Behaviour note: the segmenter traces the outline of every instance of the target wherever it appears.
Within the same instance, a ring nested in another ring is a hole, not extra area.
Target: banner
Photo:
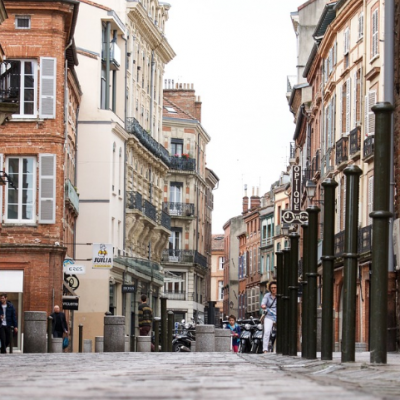
[[[97,243],[93,243],[93,250],[92,269],[111,269],[113,265],[113,245],[111,244]]]

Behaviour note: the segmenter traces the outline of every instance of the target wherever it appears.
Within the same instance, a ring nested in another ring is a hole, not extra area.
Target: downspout
[[[78,153],[78,129],[79,125],[78,123],[80,107],[77,108],[76,117],[76,121],[75,126],[76,124],[75,131],[75,162],[74,181],[76,188],[77,186],[77,178],[78,174],[77,173],[78,163],[76,162]],[[77,258],[76,257],[76,223],[75,221],[73,232],[73,259]]]
[[[395,13],[394,0],[385,0],[385,7],[384,16],[385,20],[384,29],[384,101],[394,105],[394,22],[394,15]],[[390,163],[391,167],[390,172],[390,177],[389,210],[393,215],[394,211],[394,189],[395,185],[394,178],[394,114],[392,114],[391,119],[390,153]],[[388,270],[390,272],[394,271],[393,238],[393,217],[389,218],[389,227]]]
[[[116,112],[116,88],[117,84],[116,77],[116,71],[115,68],[112,72],[112,110],[115,114]],[[113,32],[113,41],[112,39],[113,44],[116,44],[117,40],[117,32],[115,29]]]
[[[105,87],[106,85],[105,92],[105,109],[108,110],[110,105],[110,93],[109,89],[110,83],[110,43],[111,27],[111,23],[107,21],[106,26],[105,48],[105,60],[106,66]]]
[[[199,185],[197,181],[196,196],[196,207],[197,211],[196,222],[196,236],[195,240],[196,244],[196,253],[198,250],[198,237],[199,217]],[[200,133],[198,133],[198,140],[197,147],[198,145],[197,154],[197,174],[200,175]]]
[[[123,158],[124,165],[123,192],[124,193],[123,200],[123,241],[122,248],[125,252],[126,244],[126,199],[127,165],[127,139],[124,142],[124,160]],[[125,71],[124,78],[125,84],[124,107],[124,115],[125,131],[127,126],[127,106],[128,102],[127,95],[128,91],[127,90],[127,72],[129,65],[128,45],[129,34],[127,38],[123,37],[125,41]]]
[[[153,110],[154,104],[153,106],[154,100],[154,73],[155,65],[154,54],[154,50],[152,50],[151,57],[151,72],[150,91],[150,123],[149,132],[152,133],[153,138],[155,133],[155,132],[152,131],[153,123]]]

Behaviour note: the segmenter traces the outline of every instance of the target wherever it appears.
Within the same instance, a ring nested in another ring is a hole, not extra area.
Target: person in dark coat
[[[14,326],[14,333],[18,332],[18,325],[15,308],[10,301],[7,301],[7,294],[0,294],[0,301],[1,305],[0,310],[0,333],[1,349],[1,353],[6,353],[6,349],[9,345],[11,341],[11,327]]]
[[[52,323],[52,330],[53,338],[62,338],[64,333],[68,333],[68,327],[64,312],[60,312],[60,307],[57,305],[54,306],[54,311],[50,316],[53,318]]]

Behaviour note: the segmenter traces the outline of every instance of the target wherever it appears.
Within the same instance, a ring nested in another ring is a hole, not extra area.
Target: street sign
[[[305,211],[296,212],[292,210],[282,210],[281,215],[281,219],[283,223],[292,224],[303,224],[308,223],[308,213]]]

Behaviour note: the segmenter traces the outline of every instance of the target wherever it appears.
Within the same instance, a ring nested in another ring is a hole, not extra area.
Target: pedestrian
[[[237,353],[238,351],[239,346],[240,342],[240,336],[241,332],[240,327],[236,322],[236,318],[234,315],[230,315],[228,319],[228,323],[226,327],[226,329],[230,329],[231,331],[232,348],[233,352]]]
[[[269,285],[269,291],[264,296],[261,303],[261,307],[264,311],[264,324],[263,347],[263,352],[266,353],[269,351],[269,342],[272,329],[277,320],[276,303],[277,297],[276,299],[277,283],[273,280]]]
[[[15,308],[11,302],[7,300],[7,294],[0,294],[0,301],[1,305],[0,310],[0,319],[1,323],[0,330],[1,353],[6,353],[6,348],[10,345],[11,341],[11,334],[14,334],[11,331],[11,327],[14,327],[14,332],[17,333],[18,331],[18,325]]]
[[[147,297],[144,293],[141,296],[141,303],[138,308],[139,331],[141,337],[142,336],[148,336],[151,331],[153,317],[153,313],[151,308],[147,303]],[[151,342],[151,350],[154,351],[154,346]]]
[[[66,319],[65,314],[64,312],[60,312],[60,308],[57,304],[54,307],[54,312],[50,315],[52,318],[52,330],[53,338],[62,338],[64,333],[68,334],[68,327]]]

